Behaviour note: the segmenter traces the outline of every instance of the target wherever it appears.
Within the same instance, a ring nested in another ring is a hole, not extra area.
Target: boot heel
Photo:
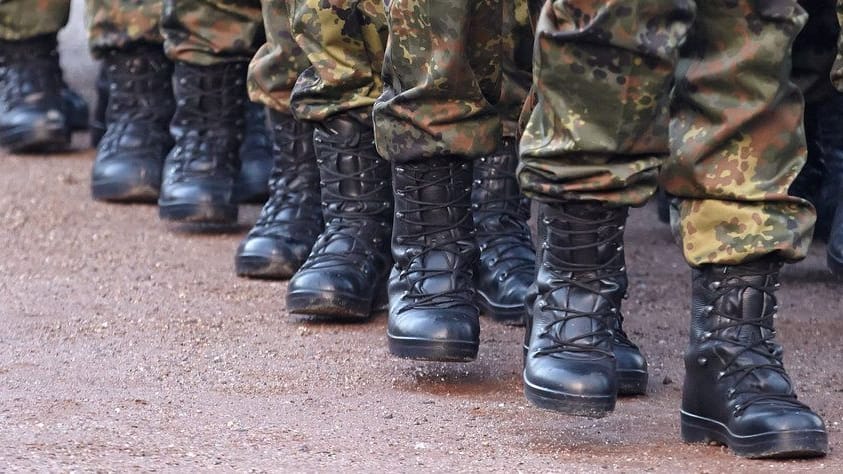
[[[682,439],[685,443],[696,444],[709,444],[713,443],[722,444],[720,437],[702,424],[698,422],[693,418],[682,412],[681,415],[681,435]]]

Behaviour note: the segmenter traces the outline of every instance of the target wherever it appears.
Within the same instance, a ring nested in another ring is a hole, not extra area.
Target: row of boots
[[[526,396],[535,405],[568,414],[601,417],[614,409],[618,395],[645,394],[648,381],[647,361],[624,331],[621,305],[628,288],[623,239],[628,209],[594,202],[540,203],[536,256],[527,224],[530,203],[520,194],[515,176],[517,157],[515,141],[506,139],[497,153],[474,161],[453,155],[389,164],[376,153],[370,117],[347,112],[320,123],[303,123],[288,115],[270,112],[270,136],[262,142],[273,158],[266,202],[257,221],[238,248],[235,259],[237,274],[254,278],[289,279],[286,308],[291,312],[338,319],[363,320],[388,307],[388,344],[393,355],[419,360],[466,362],[477,358],[481,310],[496,320],[525,326],[523,383]],[[244,85],[245,67],[241,62],[205,67],[169,62],[157,47],[141,47],[108,55],[101,79],[107,101],[98,107],[104,125],[92,179],[95,198],[120,201],[158,201],[162,219],[207,225],[227,225],[237,221],[237,203],[245,193],[240,177],[245,166],[243,147],[248,109]],[[735,266],[707,266],[693,270],[691,327],[681,414],[682,437],[689,442],[720,442],[746,457],[811,456],[825,453],[828,439],[822,419],[799,401],[783,365],[781,347],[773,340],[780,261],[770,258]],[[36,143],[60,146],[67,138],[75,102],[66,96],[43,94],[43,90],[66,90],[57,67],[54,38],[45,38],[26,54],[0,44],[2,89],[5,111],[0,126],[0,140],[24,151]],[[39,127],[22,127],[37,114]]]
[[[246,67],[245,63],[230,63],[214,66],[198,66],[167,60],[160,45],[142,44],[105,53],[97,83],[98,99],[93,119],[89,125],[87,104],[64,83],[58,59],[56,35],[46,35],[23,41],[0,41],[0,144],[14,152],[40,152],[65,149],[69,146],[72,132],[90,127],[92,143],[98,150],[92,173],[92,196],[99,200],[123,202],[158,202],[162,219],[178,222],[229,225],[236,223],[238,202],[264,202],[268,193],[267,181],[272,167],[272,155],[264,108],[247,101],[245,81]]]
[[[594,202],[542,203],[538,214],[538,256],[534,254],[528,226],[529,202],[520,194],[515,176],[517,157],[514,140],[505,140],[498,153],[474,161],[452,156],[388,164],[373,149],[371,124],[359,117],[343,115],[311,127],[273,113],[276,158],[271,197],[263,209],[259,221],[239,247],[236,259],[237,272],[245,277],[289,279],[286,308],[291,312],[338,319],[366,320],[374,312],[388,307],[388,345],[392,355],[418,360],[464,362],[477,358],[481,312],[506,323],[526,322],[523,377],[525,396],[535,405],[568,414],[600,418],[614,409],[618,396],[645,394],[649,372],[644,356],[623,330],[621,305],[629,287],[623,245],[628,209]],[[693,270],[692,316],[681,417],[682,437],[689,442],[720,442],[745,457],[821,456],[827,449],[827,433],[822,419],[799,400],[784,368],[781,347],[775,343],[774,321],[780,261],[772,257],[734,267],[711,265]]]

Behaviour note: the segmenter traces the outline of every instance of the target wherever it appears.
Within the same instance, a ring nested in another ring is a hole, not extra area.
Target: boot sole
[[[526,307],[522,305],[513,307],[499,306],[492,303],[486,295],[479,291],[477,293],[477,302],[483,314],[487,315],[494,321],[510,326],[525,326]]]
[[[824,456],[828,448],[827,432],[817,430],[795,430],[791,431],[762,433],[750,436],[741,436],[731,433],[727,427],[718,421],[688,413],[680,409],[681,417],[681,433],[683,441],[687,443],[716,443],[728,446],[738,456],[749,458],[799,458]]]
[[[61,151],[66,149],[70,146],[71,140],[71,132],[63,127],[52,127],[44,125],[31,126],[8,128],[0,132],[0,145],[4,146],[14,153],[19,152],[40,152]]]
[[[390,353],[398,357],[403,358],[424,361],[453,362],[469,362],[476,359],[480,342],[472,341],[449,341],[415,338],[399,337],[387,334]]]
[[[92,196],[94,200],[104,201],[136,203],[153,203],[157,201],[159,196],[159,190],[156,186],[146,183],[133,183],[110,181],[92,181]]]
[[[616,396],[588,396],[576,395],[547,389],[530,383],[525,374],[523,378],[525,398],[537,407],[575,416],[582,416],[592,418],[602,418],[615,409]]]
[[[164,220],[177,223],[192,224],[209,227],[229,227],[237,224],[238,210],[238,205],[216,205],[208,203],[203,204],[189,203],[163,204],[159,203],[159,217]]]
[[[286,299],[286,309],[292,313],[327,317],[333,319],[346,319],[365,320],[371,316],[373,307],[376,307],[371,300],[337,292],[299,290],[294,292],[288,292]]]
[[[648,373],[639,371],[625,371],[617,370],[618,395],[623,396],[628,396],[645,395],[647,390],[648,382]]]
[[[235,259],[235,271],[238,276],[258,279],[283,280],[291,278],[297,269],[292,267],[288,262],[257,255],[237,255]]]

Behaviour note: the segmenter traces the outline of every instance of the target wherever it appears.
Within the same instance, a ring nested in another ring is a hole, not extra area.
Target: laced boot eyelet
[[[711,338],[712,334],[711,332],[707,331],[702,334],[702,339],[703,341],[707,341]]]
[[[706,366],[708,364],[708,360],[706,357],[700,356],[697,360],[698,365],[702,366]]]

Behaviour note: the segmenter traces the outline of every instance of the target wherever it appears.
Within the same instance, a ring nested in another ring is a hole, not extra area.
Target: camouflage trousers
[[[831,76],[832,83],[838,91],[843,92],[843,33],[838,36],[837,52],[836,59],[833,65]],[[843,0],[837,0],[836,9],[836,15],[839,25],[843,25]]]
[[[165,50],[171,59],[198,65],[210,65],[228,62],[248,62],[264,40],[260,0],[163,0],[163,11],[161,21],[161,30],[163,34]]]
[[[659,180],[666,190],[680,199],[678,225],[680,241],[686,260],[693,266],[711,263],[735,264],[775,253],[788,260],[799,260],[808,251],[815,213],[807,201],[787,195],[788,187],[804,163],[806,153],[802,123],[803,104],[799,90],[789,79],[791,45],[807,18],[795,0],[554,0],[545,4],[538,23],[534,67],[538,101],[521,142],[520,180],[525,193],[541,201],[596,200],[615,205],[642,205],[653,193]]]
[[[28,39],[37,36],[47,34],[55,34],[67,23],[70,9],[70,0],[0,0],[0,39],[12,41]]]
[[[290,99],[293,87],[300,73],[310,65],[304,53],[294,40],[291,31],[290,3],[286,0],[263,0],[262,5],[262,13],[266,37],[266,41],[258,50],[249,64],[247,84],[251,100],[283,113],[290,114]]]
[[[135,0],[86,0],[86,24],[88,28],[88,34],[89,46],[92,52],[96,56],[109,49],[120,49],[128,47],[134,43],[142,42],[156,44],[163,44],[163,38],[160,31],[160,21],[163,9],[163,3],[159,0],[143,0],[139,2]]]
[[[526,97],[529,84],[532,37],[527,0],[391,0],[388,9],[390,42],[386,52],[384,73],[385,91],[374,107],[377,149],[387,160],[408,161],[432,156],[451,155],[476,157],[491,153],[496,149],[503,134],[515,135],[517,116]]]

